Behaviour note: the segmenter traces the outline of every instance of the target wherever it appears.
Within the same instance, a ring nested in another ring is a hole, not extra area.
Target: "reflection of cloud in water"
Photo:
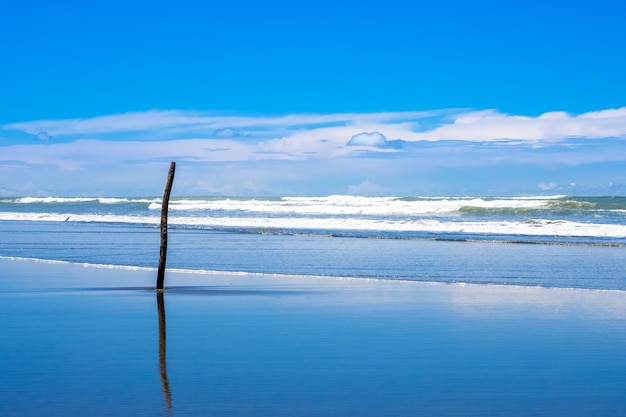
[[[560,317],[574,315],[583,315],[590,318],[605,318],[609,319],[626,318],[626,292],[618,291],[528,287],[485,285],[448,285],[452,305],[465,314],[478,315],[490,315],[496,313],[500,315],[523,315],[527,316],[540,315],[547,317]]]
[[[482,316],[491,315],[537,317],[557,317],[574,316],[603,319],[626,318],[626,291],[612,291],[467,284],[450,284],[353,278],[275,275],[248,273],[232,273],[212,271],[169,270],[168,282],[177,284],[166,288],[166,293],[173,296],[242,297],[270,297],[275,302],[297,309],[342,306],[359,306],[372,313],[403,313],[429,309],[467,316]],[[0,260],[6,288],[14,292],[27,291],[64,293],[135,292],[154,292],[154,268],[143,268],[103,266],[50,261],[16,260]],[[8,280],[12,275],[26,276],[25,280]],[[89,280],[83,279],[86,266],[89,270]],[[42,281],[40,277],[44,271],[48,278]]]

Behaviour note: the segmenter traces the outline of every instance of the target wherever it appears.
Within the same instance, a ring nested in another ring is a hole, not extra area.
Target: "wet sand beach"
[[[626,292],[485,285],[435,284],[418,282],[261,275],[167,272],[166,289],[161,295],[153,289],[156,271],[5,259],[0,259],[0,335],[0,416],[110,416],[282,415],[297,416],[471,416],[494,415],[521,416],[610,416],[626,414]]]

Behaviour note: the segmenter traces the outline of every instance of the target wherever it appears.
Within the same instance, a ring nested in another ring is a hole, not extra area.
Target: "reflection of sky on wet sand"
[[[0,326],[1,375],[9,376],[0,381],[0,415],[263,415],[427,415],[450,416],[506,415],[621,415],[625,414],[626,350],[626,293],[618,292],[421,283],[390,281],[168,273],[162,299],[150,288],[155,272],[0,260],[2,320]]]
[[[480,315],[491,314],[537,316],[561,318],[573,317],[584,317],[596,319],[626,319],[626,291],[585,290],[577,289],[542,288],[475,285],[452,285],[449,289],[451,300],[458,312],[465,314]]]

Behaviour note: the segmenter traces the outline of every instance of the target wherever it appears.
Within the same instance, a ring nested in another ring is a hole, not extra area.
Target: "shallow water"
[[[209,230],[174,229],[169,231],[169,240],[167,266],[171,268],[273,274],[317,275],[422,281],[481,283],[570,288],[626,289],[623,266],[626,262],[626,248],[605,246],[528,244],[387,239],[246,233]],[[142,225],[53,222],[0,222],[0,256],[60,260],[82,263],[155,267],[158,261],[159,229]]]
[[[253,415],[472,416],[495,415],[520,416],[613,416],[626,414],[626,292],[618,291],[571,290],[501,286],[432,284],[402,281],[182,273],[167,273],[161,309],[153,285],[155,272],[0,259],[0,312],[0,357],[0,416],[66,416],[83,415],[150,416]]]

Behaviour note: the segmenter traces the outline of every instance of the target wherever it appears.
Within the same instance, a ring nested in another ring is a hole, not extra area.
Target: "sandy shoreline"
[[[626,358],[626,291],[576,290],[283,276],[168,273],[161,307],[157,302],[154,271],[96,268],[81,265],[0,259],[0,300],[3,312],[0,373],[9,377],[0,382],[1,416],[48,415],[324,415],[432,415],[451,416],[496,415],[618,415],[626,413]]]
[[[342,297],[342,303],[392,303],[397,305],[426,299],[444,301],[469,308],[476,306],[482,311],[492,308],[501,310],[541,309],[541,314],[561,313],[565,311],[583,313],[591,316],[604,317],[626,318],[626,291],[570,288],[550,288],[509,285],[429,282],[379,279],[289,275],[254,273],[237,273],[191,270],[168,269],[166,277],[166,293],[195,293],[200,295],[212,289],[214,295],[224,294],[228,291],[269,292],[273,289],[282,289],[286,292],[347,291],[350,297]],[[5,271],[0,281],[4,289],[44,291],[48,289],[58,291],[71,288],[75,291],[82,289],[140,290],[153,291],[157,268],[151,268],[75,263],[21,258],[0,258],[0,267]],[[11,275],[20,275],[18,280]]]

